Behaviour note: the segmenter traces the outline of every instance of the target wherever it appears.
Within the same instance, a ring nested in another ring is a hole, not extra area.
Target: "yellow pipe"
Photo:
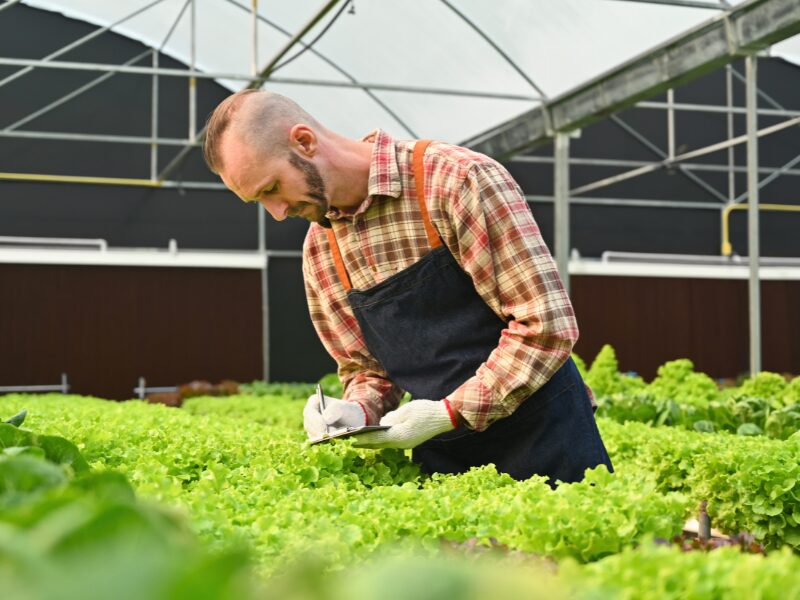
[[[738,203],[736,204],[730,204],[724,207],[721,214],[722,222],[722,235],[721,254],[729,257],[732,253],[732,246],[729,237],[729,217],[732,210],[746,210],[749,205]],[[800,206],[795,205],[773,204],[758,204],[759,210],[789,211],[794,212],[800,212]]]
[[[99,177],[58,175],[37,174],[29,173],[10,173],[0,172],[0,180],[30,181],[39,182],[71,183],[132,186],[153,187],[162,187],[162,182],[158,180],[125,178]]]

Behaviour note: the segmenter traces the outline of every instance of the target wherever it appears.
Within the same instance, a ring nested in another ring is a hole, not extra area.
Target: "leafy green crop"
[[[729,390],[729,394],[733,396],[743,396],[759,398],[769,401],[771,406],[776,409],[784,406],[783,397],[787,390],[788,384],[782,375],[775,373],[765,371],[757,374],[745,380],[740,387]]]
[[[648,393],[657,398],[672,400],[679,404],[695,406],[699,408],[707,408],[710,402],[718,398],[719,391],[715,382],[709,377],[702,373],[695,372],[693,363],[688,359],[678,359],[666,363],[658,369],[657,376],[647,388]]]
[[[709,553],[693,552],[682,553],[675,548],[646,545],[636,550],[628,550],[593,564],[579,566],[569,562],[561,565],[559,577],[571,583],[572,590],[578,597],[649,600],[700,600],[719,599],[776,600],[800,597],[800,579],[797,575],[800,564],[800,559],[787,550],[766,556],[742,553],[732,548],[722,548]]]
[[[742,437],[725,434],[702,435],[674,428],[653,428],[632,423],[622,426],[611,421],[601,420],[601,429],[609,451],[616,461],[632,463],[655,479],[659,490],[684,492],[693,499],[695,507],[702,500],[708,500],[708,511],[719,529],[733,533],[748,531],[772,548],[785,544],[800,549],[800,497],[797,492],[800,487],[800,434],[785,441],[771,440],[764,437]]]
[[[315,384],[309,383],[288,383],[272,382],[268,383],[263,381],[256,380],[248,384],[239,384],[240,393],[252,396],[262,396],[283,397],[295,399],[306,399],[315,392]]]
[[[138,402],[110,403],[94,399],[58,396],[24,398],[32,413],[32,425],[59,433],[69,431],[93,468],[117,470],[127,475],[140,495],[180,507],[190,515],[195,532],[220,549],[237,540],[252,546],[265,573],[281,568],[287,561],[318,549],[342,564],[359,560],[387,544],[414,542],[434,551],[442,539],[461,541],[475,537],[485,541],[493,537],[516,548],[558,556],[572,556],[581,561],[594,560],[637,542],[643,536],[677,534],[687,513],[687,500],[682,494],[663,494],[635,472],[610,475],[598,472],[586,483],[561,486],[555,493],[540,478],[518,483],[486,466],[463,476],[423,477],[402,451],[372,451],[353,448],[350,442],[307,447],[301,425],[302,401],[279,398],[192,398],[180,410]],[[12,407],[23,399],[10,396],[0,406]]]
[[[92,471],[75,445],[59,436],[37,435],[8,424],[0,424],[0,547],[0,568],[3,600],[117,599],[218,598],[255,598],[255,589],[245,553],[232,549],[218,555],[211,555],[199,545],[184,519],[172,512],[138,501],[126,477],[113,471]]]
[[[686,358],[667,362],[658,369],[658,375],[649,385],[616,372],[619,367],[612,347],[604,346],[586,377],[597,397],[598,415],[622,422],[634,421],[656,425],[676,426],[700,432],[725,431],[742,435],[765,435],[778,439],[786,439],[800,429],[800,376],[788,384],[783,377],[774,373],[764,372],[743,381],[741,386],[720,391],[712,379],[703,373],[695,372],[693,363]]]
[[[596,396],[602,396],[620,393],[632,393],[645,387],[644,381],[639,377],[630,377],[619,372],[618,363],[615,351],[610,345],[604,345],[592,363],[586,375],[586,382],[592,389]]]
[[[5,590],[34,589],[33,598],[168,597],[163,589],[186,590],[185,598],[251,597],[242,547],[251,547],[263,576],[289,572],[314,556],[323,558],[327,569],[333,571],[390,553],[439,556],[444,543],[482,548],[506,547],[518,556],[541,555],[557,559],[565,568],[548,589],[572,589],[580,598],[608,588],[610,597],[637,597],[642,585],[653,585],[665,598],[690,597],[691,584],[672,583],[679,569],[723,569],[767,576],[775,570],[778,583],[799,559],[788,554],[756,563],[744,556],[738,564],[730,553],[687,558],[670,550],[648,550],[647,540],[678,534],[687,515],[704,499],[716,526],[731,531],[750,530],[772,548],[785,544],[798,548],[796,483],[800,475],[800,435],[786,441],[694,432],[601,420],[599,424],[617,470],[613,476],[602,467],[588,472],[585,481],[552,489],[540,478],[517,482],[486,465],[459,476],[424,476],[402,451],[356,449],[346,440],[326,445],[306,446],[301,414],[304,398],[266,397],[191,398],[180,410],[136,401],[117,403],[76,396],[0,396],[0,413],[11,414],[24,403],[31,411],[28,425],[49,435],[38,435],[1,424],[0,487],[0,574],[13,573]],[[722,571],[706,590],[739,590]],[[461,576],[445,572],[439,580],[450,598]],[[74,442],[58,453],[47,440],[68,435]],[[223,554],[210,556],[193,535]],[[604,578],[605,564],[620,577]],[[153,507],[152,500],[167,504],[169,509]],[[189,516],[190,531],[179,513]],[[765,591],[766,582],[752,588]]]

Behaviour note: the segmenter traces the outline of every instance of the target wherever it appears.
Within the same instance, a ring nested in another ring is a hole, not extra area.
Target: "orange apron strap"
[[[432,140],[418,140],[415,144],[413,152],[413,169],[415,181],[416,193],[419,204],[425,230],[431,249],[441,246],[442,242],[430,219],[425,198],[425,184],[423,158],[426,149]]]
[[[351,282],[343,261],[338,243],[332,229],[330,228],[326,230],[330,247],[332,252],[335,265],[340,281],[347,293],[352,287]]]
[[[432,140],[420,140],[415,143],[413,154],[413,168],[416,191],[424,226],[431,249],[441,246],[442,242],[430,219],[425,199],[424,182],[425,184],[423,159],[425,151]],[[353,288],[343,261],[338,243],[332,229],[325,229],[339,279],[346,292]]]

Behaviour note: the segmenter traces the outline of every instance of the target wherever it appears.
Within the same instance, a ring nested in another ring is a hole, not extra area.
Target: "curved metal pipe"
[[[729,219],[730,215],[733,210],[748,210],[748,204],[729,204],[722,209],[721,214],[721,228],[722,232],[721,253],[724,256],[732,256],[732,246],[730,242],[729,227]],[[758,204],[759,210],[783,211],[790,212],[800,212],[800,205],[771,204]]]

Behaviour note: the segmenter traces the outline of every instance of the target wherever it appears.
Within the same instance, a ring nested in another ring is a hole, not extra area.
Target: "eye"
[[[263,196],[270,193],[276,192],[278,189],[278,184],[276,183],[272,183],[272,184],[266,187],[261,191],[260,196]]]

